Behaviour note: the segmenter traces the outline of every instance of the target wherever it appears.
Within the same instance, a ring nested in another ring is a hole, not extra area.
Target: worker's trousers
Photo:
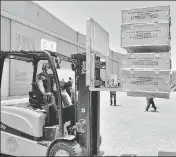
[[[150,99],[147,103],[147,105],[146,110],[147,112],[150,107],[151,104],[153,109],[154,108],[155,111],[156,109],[156,107],[154,102],[153,99]]]
[[[116,94],[111,94],[110,92],[110,98],[111,104],[109,105],[112,105],[113,103],[112,99],[114,99],[114,104],[115,106],[116,104]]]

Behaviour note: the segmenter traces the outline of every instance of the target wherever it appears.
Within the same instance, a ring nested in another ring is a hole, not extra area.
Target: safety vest
[[[41,73],[40,72],[39,76],[43,82],[43,86],[44,86],[46,92],[49,93],[47,92],[52,92],[53,90],[53,80],[51,76],[52,75]]]

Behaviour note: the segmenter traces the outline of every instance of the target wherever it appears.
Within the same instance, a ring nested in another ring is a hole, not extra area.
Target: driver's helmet
[[[42,67],[42,71],[43,70],[47,71],[49,68],[49,64],[47,63],[43,63]]]

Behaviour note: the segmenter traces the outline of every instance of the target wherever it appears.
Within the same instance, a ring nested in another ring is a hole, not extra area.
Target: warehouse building
[[[86,40],[86,36],[74,30],[55,17],[46,10],[37,4],[33,2],[29,1],[2,1],[1,4],[1,50],[40,50],[42,46],[41,41],[43,40],[51,42],[53,45],[53,50],[65,55],[69,55],[75,53],[84,53],[85,51]],[[28,94],[30,89],[29,85],[25,83],[25,77],[30,76],[30,70],[23,66],[22,65],[20,69],[16,68],[22,63],[12,60],[6,60],[5,62],[3,75],[1,87],[1,96],[5,97],[6,96],[15,96]],[[62,62],[62,68],[68,71],[71,71],[70,65]],[[120,59],[120,54],[110,51],[111,57],[114,57]],[[116,66],[118,66],[119,70],[119,78],[120,76],[120,64]]]

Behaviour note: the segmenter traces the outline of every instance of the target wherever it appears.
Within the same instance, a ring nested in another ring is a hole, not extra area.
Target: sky
[[[56,17],[75,30],[78,31],[83,34],[86,34],[86,18],[92,17],[95,21],[97,21],[108,33],[109,31],[110,43],[110,49],[111,49],[116,52],[122,53],[126,53],[125,49],[120,48],[121,16],[121,9],[128,9],[160,5],[158,6],[166,5],[170,5],[171,9],[171,17],[172,21],[171,32],[171,49],[172,67],[175,71],[176,69],[176,19],[176,5],[176,1],[34,1],[47,10]]]

